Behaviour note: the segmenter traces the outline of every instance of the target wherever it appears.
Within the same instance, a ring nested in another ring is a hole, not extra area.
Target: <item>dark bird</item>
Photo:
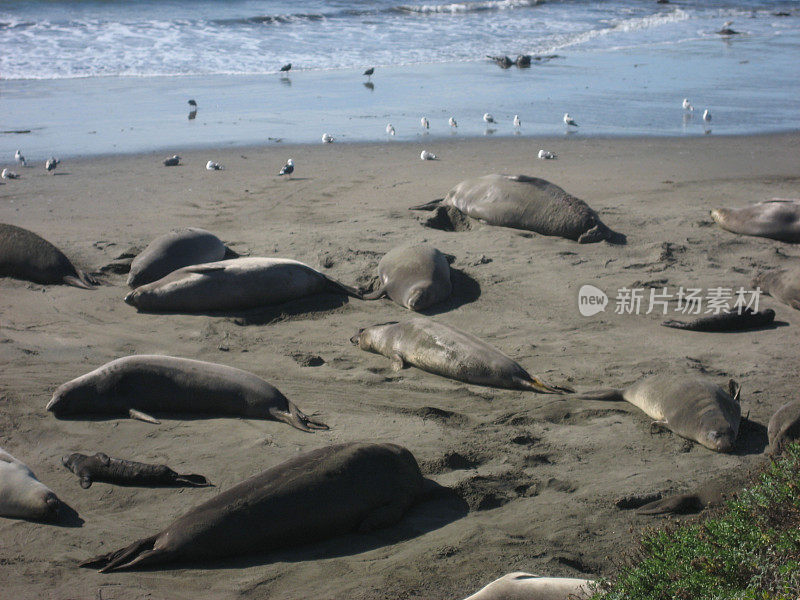
[[[514,64],[508,56],[495,56],[487,55],[487,58],[491,59],[495,63],[502,68],[507,69],[513,64]]]
[[[518,55],[515,62],[516,66],[520,68],[526,68],[530,67],[531,63],[531,55]]]
[[[194,99],[190,99],[189,101],[188,99],[188,104],[196,110],[197,106],[197,104],[195,100]]]
[[[281,73],[282,72],[286,72],[290,71],[292,67],[292,63],[288,63],[284,65],[280,68]]]
[[[374,74],[375,69],[374,67],[370,67],[370,68],[364,71],[363,75],[370,77]]]
[[[54,157],[50,157],[46,162],[45,167],[48,172],[54,172],[58,164],[60,164],[60,160]]]
[[[715,33],[725,36],[736,35],[740,33],[734,30],[730,27],[734,21],[726,21],[720,30]]]
[[[180,157],[177,155],[173,155],[173,156],[168,158],[163,161],[164,166],[178,166],[180,161]]]
[[[290,158],[284,166],[279,173],[280,176],[286,175],[290,175],[292,174],[294,170],[294,166],[293,159]]]

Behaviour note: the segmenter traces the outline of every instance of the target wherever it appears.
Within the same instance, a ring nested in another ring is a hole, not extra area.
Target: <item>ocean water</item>
[[[750,133],[799,129],[800,120],[800,8],[797,1],[729,0],[675,0],[665,4],[640,0],[592,2],[581,0],[480,0],[451,3],[413,0],[148,0],[5,0],[0,6],[0,158],[20,145],[31,155],[67,155],[277,142],[316,143],[325,131],[342,141],[386,140],[385,127],[391,121],[402,141],[457,135],[553,135],[565,132],[560,117],[568,111],[580,125],[575,135],[688,135]],[[485,55],[557,56],[533,63],[530,69],[499,69]],[[727,20],[739,35],[721,36],[717,32]],[[687,115],[679,105],[687,96],[698,109]],[[498,124],[487,128],[481,117],[485,111],[494,114]],[[510,125],[514,114],[519,114],[524,126],[517,132]],[[198,102],[196,118],[189,119],[189,98]],[[428,133],[418,127],[421,115],[432,121]],[[710,125],[699,117],[705,107],[713,113]],[[452,115],[460,122],[456,133],[445,122]],[[280,65],[293,63],[287,77],[279,73]],[[377,69],[370,80],[361,74],[368,66]]]

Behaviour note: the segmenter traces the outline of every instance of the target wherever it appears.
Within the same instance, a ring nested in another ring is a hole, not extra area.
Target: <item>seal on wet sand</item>
[[[102,573],[164,564],[175,561],[194,561],[262,552],[319,541],[352,532],[366,533],[395,524],[420,497],[423,491],[423,479],[414,456],[405,448],[393,444],[347,443],[317,449],[291,459],[250,478],[192,509],[157,534],[137,541],[125,548],[84,561],[80,566],[100,568]]]
[[[113,458],[99,452],[91,456],[75,453],[62,457],[62,464],[79,477],[81,488],[88,489],[96,481],[136,486],[207,487],[211,485],[204,476],[195,474],[179,474],[165,465],[158,465]]]

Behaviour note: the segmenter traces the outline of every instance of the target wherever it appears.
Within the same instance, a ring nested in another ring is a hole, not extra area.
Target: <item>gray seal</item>
[[[61,504],[55,493],[37,479],[32,471],[23,463],[0,447],[0,517],[4,517],[35,520],[40,521],[53,521],[57,518]]]
[[[723,208],[712,210],[711,217],[725,230],[746,235],[764,237],[787,242],[800,242],[800,200],[775,198],[740,208]]]
[[[268,551],[322,540],[352,532],[366,533],[395,524],[420,497],[423,491],[423,479],[414,456],[407,449],[393,444],[348,443],[320,448],[296,457],[252,477],[194,508],[154,535],[141,539],[126,547],[85,561],[79,566],[98,567],[103,573],[164,564],[178,560],[187,562]]]
[[[46,408],[59,418],[88,414],[125,415],[150,422],[159,423],[148,412],[224,415],[280,421],[306,432],[329,427],[309,418],[272,385],[252,373],[225,365],[182,358],[158,355],[135,355],[117,359],[58,387]]]
[[[638,407],[655,420],[653,425],[666,427],[679,436],[695,441],[712,450],[720,452],[732,452],[738,433],[741,415],[739,399],[741,388],[733,379],[729,381],[728,392],[706,379],[694,376],[682,377],[671,375],[656,375],[645,379],[624,389],[605,389],[577,395],[577,399],[606,400],[624,400]]]
[[[636,513],[642,515],[687,514],[697,513],[707,508],[721,505],[730,493],[732,484],[727,480],[712,481],[691,491],[650,502],[636,509]]]
[[[473,384],[495,387],[557,394],[573,391],[568,388],[549,385],[532,376],[517,362],[475,336],[424,317],[416,317],[409,320],[375,325],[361,330],[351,338],[351,342],[363,350],[383,355],[391,359],[393,368],[398,370],[408,365],[445,377]]]
[[[133,259],[127,282],[128,287],[135,288],[157,280],[182,267],[204,263],[208,263],[222,260],[226,253],[225,245],[217,236],[203,229],[190,227],[174,230],[151,241],[145,249]]]
[[[767,433],[771,454],[779,454],[782,450],[784,445],[795,441],[800,440],[800,401],[796,400],[785,404],[779,408],[769,421]]]
[[[85,289],[92,289],[96,282],[90,276],[74,266],[64,254],[52,244],[31,231],[13,225],[0,223],[0,277],[11,277],[41,284],[66,284]]]
[[[113,458],[99,452],[91,456],[75,453],[62,457],[62,464],[79,477],[81,488],[88,489],[96,481],[135,486],[207,487],[211,485],[204,476],[195,474],[180,474],[162,464],[157,465]]]
[[[576,578],[544,577],[523,572],[514,572],[506,575],[492,582],[464,600],[565,600],[569,598],[588,598],[593,590],[592,585],[594,581]]]
[[[741,331],[762,328],[774,322],[775,311],[771,309],[756,312],[749,308],[740,311],[731,311],[699,318],[688,322],[673,320],[668,320],[661,323],[662,326],[679,329],[704,332],[724,332]]]
[[[767,271],[758,274],[753,281],[753,285],[758,287],[765,293],[795,309],[800,311],[800,267],[795,267],[787,269],[779,269]]]
[[[603,241],[623,242],[625,237],[610,230],[600,219],[596,212],[583,201],[569,194],[561,188],[543,179],[521,175],[513,176],[498,174],[492,174],[465,180],[450,190],[444,198],[411,208],[413,210],[441,210],[454,209],[467,216],[493,225],[533,231],[542,235],[562,237],[584,243]]]
[[[412,310],[418,311],[443,301],[449,297],[452,291],[449,263],[446,256],[434,247],[427,244],[418,244],[398,247],[391,250],[380,260],[378,267],[379,286],[374,292],[364,295],[365,301],[387,296],[398,304]]]
[[[154,282],[136,288],[125,297],[125,302],[143,311],[200,312],[248,309],[262,306],[280,304],[304,297],[327,292],[338,293],[360,298],[359,292],[298,261],[280,258],[246,257],[183,267]]]

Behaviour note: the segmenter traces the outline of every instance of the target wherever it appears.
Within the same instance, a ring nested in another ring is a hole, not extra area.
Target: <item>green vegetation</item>
[[[607,594],[594,594],[593,599],[618,600],[800,600],[800,444],[792,444],[785,449],[781,457],[770,461],[755,481],[723,508],[698,522],[671,525],[644,533],[639,550],[630,559],[631,564],[622,568],[612,580],[602,584]]]

